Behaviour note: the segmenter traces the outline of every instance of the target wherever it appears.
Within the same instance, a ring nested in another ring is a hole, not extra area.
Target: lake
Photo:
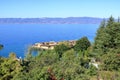
[[[3,44],[4,46],[3,50],[0,51],[0,56],[7,57],[8,57],[9,53],[12,52],[16,53],[16,54],[19,58],[20,56],[23,57],[27,54],[26,53],[28,46],[29,46],[37,42],[41,42],[54,41],[73,40],[75,40],[79,39],[84,36],[87,36],[90,41],[93,42],[94,40],[95,35],[97,30],[99,26],[99,24],[0,24],[0,44]]]

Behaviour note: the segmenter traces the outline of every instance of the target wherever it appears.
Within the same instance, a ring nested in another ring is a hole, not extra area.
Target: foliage
[[[101,65],[103,70],[110,71],[114,71],[112,70],[119,71],[120,69],[120,54],[108,53],[102,56],[102,60],[103,64]]]
[[[105,38],[106,37],[108,36],[106,35],[105,34],[105,28],[106,24],[105,20],[103,20],[100,25],[99,30],[98,28],[97,33],[95,39],[94,48],[96,51],[100,53],[100,52],[104,52],[104,43],[106,43]]]
[[[120,73],[118,73],[120,70],[120,56],[119,56],[120,51],[119,47],[120,49],[120,24],[118,19],[118,22],[115,22],[114,17],[113,19],[112,15],[106,23],[104,19],[103,21],[100,26],[100,27],[97,32],[94,45],[94,52],[97,53],[97,57],[95,58],[99,59],[100,63],[101,63],[100,68],[101,71],[99,72],[98,70],[98,74],[101,79],[114,80],[119,80],[120,76]]]
[[[91,76],[97,75],[97,68],[95,66],[91,65],[89,67],[89,71],[88,69],[87,74],[89,74]]]
[[[120,73],[115,71],[99,71],[97,77],[98,79],[107,80],[120,80]]]
[[[9,80],[13,78],[17,73],[21,72],[23,68],[22,67],[20,63],[15,57],[16,55],[13,53],[12,52],[9,56],[11,57],[7,58],[3,58],[2,59],[1,58],[2,62],[0,65],[0,70],[1,68],[0,72],[0,76],[3,76],[1,77],[0,78],[0,80]]]
[[[115,50],[119,51],[115,53],[119,53],[120,41],[120,36],[119,38],[120,34],[120,23],[116,22],[115,22],[113,17],[110,17],[107,23],[104,21],[102,22],[100,27],[97,32],[95,40],[94,49],[97,50],[98,53],[106,53],[112,50],[113,51],[117,51]]]
[[[74,47],[75,51],[80,52],[78,51],[83,51],[87,50],[88,46],[89,48],[91,44],[90,43],[90,42],[87,37],[82,37],[81,39],[77,40],[76,45]]]
[[[56,53],[58,53],[59,57],[60,58],[61,58],[63,53],[69,49],[69,47],[64,44],[59,44],[61,45],[56,45],[55,48]]]

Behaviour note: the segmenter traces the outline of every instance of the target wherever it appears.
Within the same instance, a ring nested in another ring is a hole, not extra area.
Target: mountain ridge
[[[90,17],[71,17],[61,18],[57,17],[59,18],[55,17],[57,18],[43,17],[45,18],[0,18],[0,24],[6,24],[7,22],[7,24],[11,23],[16,24],[16,23],[23,24],[33,23],[34,24],[99,24],[103,19],[104,18]]]

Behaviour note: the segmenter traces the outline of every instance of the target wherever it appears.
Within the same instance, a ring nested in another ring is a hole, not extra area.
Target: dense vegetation
[[[24,59],[17,59],[15,53],[11,53],[8,58],[0,57],[0,80],[101,80],[120,80],[120,34],[120,22],[115,21],[113,17],[110,17],[108,21],[103,20],[96,34],[95,40],[93,44],[91,44],[87,37],[82,37],[81,39],[77,40],[76,45],[71,47],[65,43],[55,46],[55,49],[53,50],[39,50],[38,55],[33,57],[31,53],[28,53]]]

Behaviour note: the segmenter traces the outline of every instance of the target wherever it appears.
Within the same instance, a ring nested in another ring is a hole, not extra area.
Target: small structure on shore
[[[68,40],[70,41],[65,41],[57,42],[53,41],[47,42],[36,43],[31,47],[38,49],[42,49],[46,50],[50,49],[50,50],[54,49],[55,46],[60,44],[61,43],[67,42],[69,46],[73,46],[77,43],[76,42],[75,40]]]

